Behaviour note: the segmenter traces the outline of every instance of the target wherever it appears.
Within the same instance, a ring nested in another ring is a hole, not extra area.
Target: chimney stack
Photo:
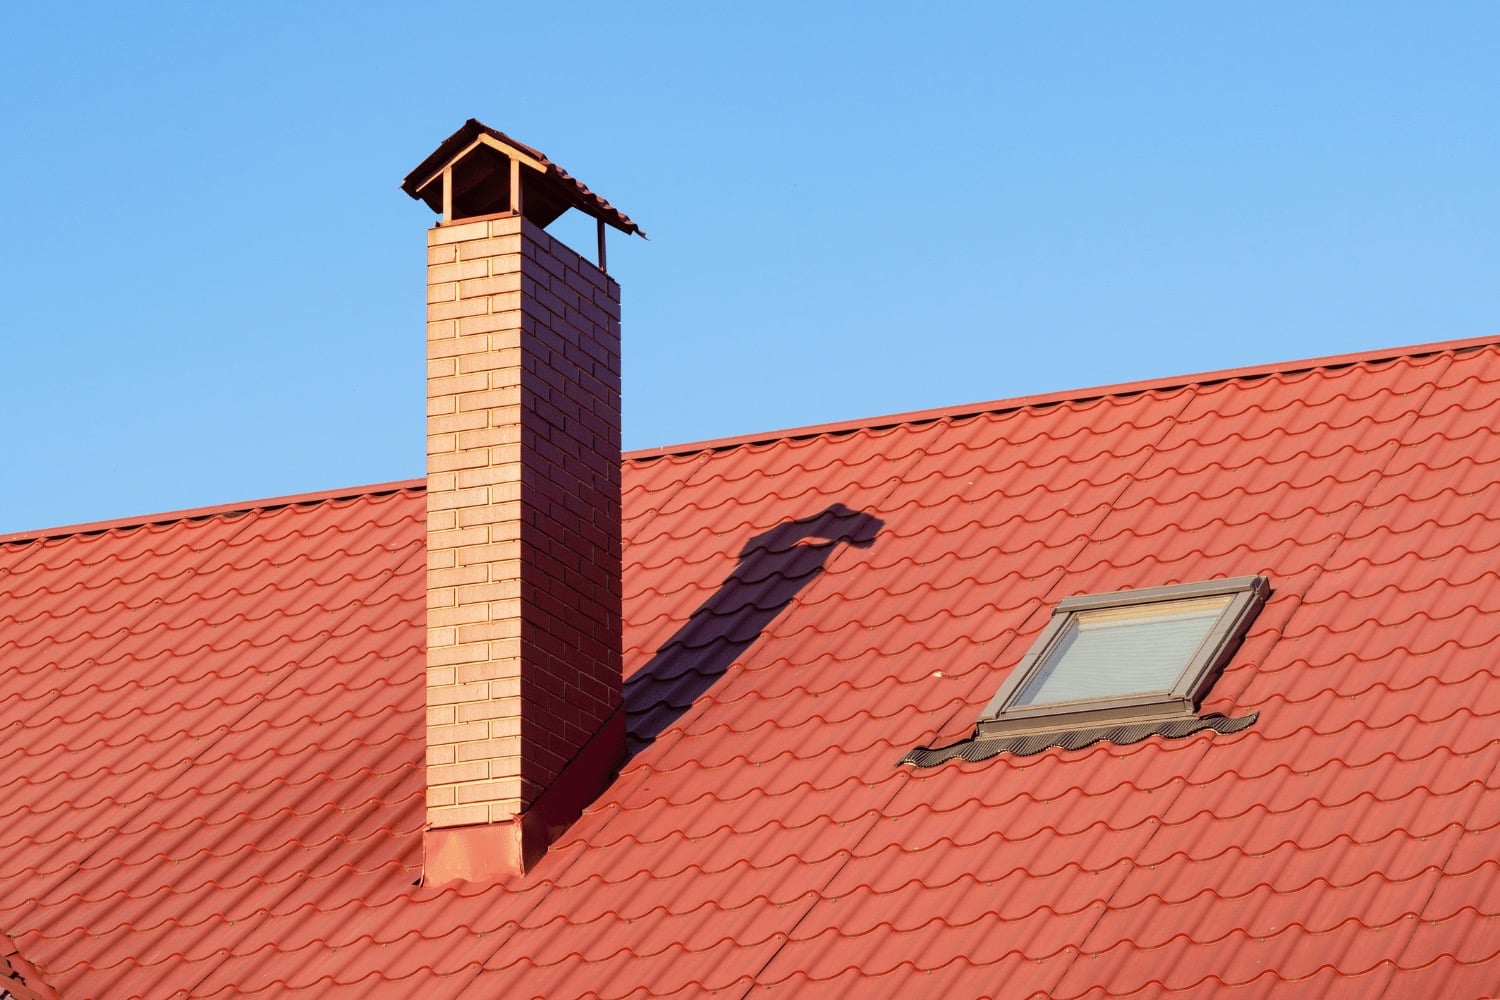
[[[428,234],[427,683],[427,825],[423,842],[426,883],[501,879],[527,870],[610,781],[624,752],[621,650],[620,358],[619,287],[604,271],[604,226],[640,234],[636,225],[536,151],[472,119],[407,176],[402,188],[442,216]],[[596,266],[542,230],[570,207],[597,219],[600,262]]]

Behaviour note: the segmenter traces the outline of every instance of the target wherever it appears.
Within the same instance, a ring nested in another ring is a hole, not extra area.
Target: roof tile
[[[1460,995],[1494,988],[1500,756],[1495,569],[1500,347],[1469,342],[896,418],[625,458],[625,683],[632,754],[615,782],[526,877],[504,885],[419,886],[423,818],[424,495],[413,483],[0,541],[0,773],[11,796],[0,829],[0,930],[61,995],[272,994],[457,996],[492,974],[514,995],[682,996],[755,987],[917,994],[1039,993],[1062,997],[1147,994]],[[1259,718],[1251,729],[910,769],[896,763],[911,747],[960,740],[1062,596],[1246,573],[1268,574],[1274,594],[1202,708]]]

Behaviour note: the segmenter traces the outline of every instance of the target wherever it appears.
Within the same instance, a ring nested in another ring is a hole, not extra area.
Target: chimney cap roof
[[[625,233],[645,234],[637,224],[535,149],[472,117],[406,176],[401,186],[408,195],[423,202],[449,220],[511,210],[515,201],[510,191],[512,173],[506,160],[517,162],[524,168],[514,173],[520,178],[522,215],[543,228],[573,207]],[[445,187],[449,184],[451,188],[445,207]]]

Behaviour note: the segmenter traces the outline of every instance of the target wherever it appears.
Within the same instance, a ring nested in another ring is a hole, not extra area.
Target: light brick
[[[460,804],[484,802],[495,803],[517,802],[520,800],[521,784],[519,777],[507,779],[478,781],[472,783],[457,785],[455,789],[457,800]]]
[[[428,368],[429,378],[450,376],[459,372],[459,357],[465,355],[488,353],[491,347],[488,334],[481,333],[470,335],[456,335],[438,339],[430,339],[428,345],[429,364]],[[437,370],[441,366],[444,370]]]
[[[491,389],[462,393],[452,397],[456,403],[456,409],[460,411],[481,411],[487,413],[493,426],[502,427],[512,424],[516,425],[513,429],[518,435],[521,410],[516,393],[509,384],[495,387],[492,381]]]
[[[521,314],[518,309],[507,311],[493,309],[486,314],[463,317],[457,321],[456,330],[458,335],[501,334],[520,330]]]
[[[487,683],[475,683],[471,684],[461,684],[441,685],[429,684],[427,688],[427,704],[431,706],[489,700],[489,687]],[[466,721],[459,718],[459,722]]]
[[[455,710],[456,722],[469,722],[504,718],[519,717],[519,705],[517,699],[491,699],[481,702],[472,702],[456,705]]]
[[[520,235],[507,235],[482,239],[474,239],[460,244],[458,248],[458,260],[466,260],[499,257],[520,252],[522,241]]]
[[[431,798],[435,790],[429,787],[428,824],[436,828],[476,825],[490,822],[490,809],[486,803],[458,805],[434,805]],[[450,797],[458,786],[445,786],[444,794]]]
[[[520,637],[494,640],[489,643],[492,662],[508,662],[513,660],[518,661],[521,655],[522,644]]]
[[[448,301],[430,303],[428,309],[428,320],[432,322],[491,313],[489,299],[459,299]]]
[[[485,644],[459,645],[447,647],[428,647],[428,664],[433,665],[455,665],[459,667],[458,676],[463,679],[462,665],[483,661],[490,657],[490,651]]]
[[[427,460],[428,473],[456,471],[488,465],[488,456],[483,452],[456,450],[456,438],[454,438],[455,450],[430,453]],[[453,509],[439,512],[448,516],[451,523],[456,525],[456,514]]]
[[[435,726],[429,727],[428,737],[429,741],[441,744],[461,744],[490,738],[490,732],[487,722],[471,722],[469,723]]]
[[[480,506],[462,508],[455,511],[458,525],[463,526],[483,524],[489,525],[518,522],[521,516],[520,495],[520,482],[512,480],[511,482],[494,484],[489,487],[490,503]]]
[[[486,239],[489,235],[489,228],[487,223],[483,221],[472,222],[440,223],[429,230],[428,236],[429,248]]]
[[[509,737],[494,737],[472,742],[454,745],[457,761],[485,759],[493,760],[518,759],[521,745],[517,733]]]
[[[519,352],[508,350],[487,350],[482,353],[468,353],[456,358],[459,374],[465,374],[479,372],[495,372],[496,374],[489,377],[489,389],[521,384],[521,358]]]
[[[429,489],[428,498],[428,511],[439,511],[470,506],[479,506],[488,503],[488,494],[486,488],[476,487],[477,488],[443,490],[435,492]]]
[[[466,298],[519,292],[521,287],[521,272],[517,269],[480,277],[472,277],[460,282],[456,290],[457,295]],[[433,280],[429,272],[429,281]],[[497,309],[490,311],[502,311]]]
[[[449,626],[458,627],[488,620],[485,605],[474,606],[461,604],[449,607],[430,608],[428,614],[429,638],[436,628]],[[444,645],[467,641],[460,636]]]
[[[519,570],[519,562],[506,564],[497,575],[492,569],[492,577],[499,576],[497,581],[457,588],[457,599],[467,604],[483,605],[509,598],[518,598],[520,593]]]
[[[427,279],[429,283],[461,281],[465,279],[487,276],[489,272],[488,260],[483,259],[464,261],[456,261],[457,253],[456,248],[451,252],[456,262],[429,265]]]
[[[483,448],[494,446],[502,446],[508,444],[513,435],[500,428],[487,427],[475,430],[460,432],[457,436],[457,446],[462,449]]]
[[[517,521],[496,523],[491,528],[492,542],[481,546],[471,546],[455,551],[459,564],[458,569],[484,568],[493,563],[516,561],[521,556],[519,539],[511,540],[503,540],[495,539],[505,525]],[[461,582],[477,583],[489,581],[490,577],[486,573],[484,580],[475,579]]]
[[[486,659],[457,665],[456,669],[457,679],[461,682],[489,681],[493,684],[513,680],[518,680],[520,667],[519,637],[513,639],[497,640],[492,644],[491,655]],[[518,647],[508,655],[499,655],[493,647],[498,642],[514,642]]]
[[[521,623],[519,618],[512,618],[459,626],[458,631],[458,639],[460,643],[486,641],[492,639],[500,639],[519,636],[521,632]]]
[[[482,467],[459,470],[457,482],[460,488],[482,486],[514,484],[518,486],[518,469],[504,466],[486,465]]]
[[[492,601],[488,606],[488,619],[492,621],[513,620],[519,621],[523,612],[523,604],[520,596],[513,596]]]
[[[490,541],[490,532],[487,525],[479,525],[468,527],[459,527],[448,530],[435,530],[429,523],[427,543],[429,550],[446,550],[474,544],[484,544]]]
[[[427,385],[429,399],[434,396],[455,395],[465,392],[483,391],[491,387],[486,373],[482,373],[464,374],[443,377],[429,378]]]
[[[488,781],[491,777],[489,761],[485,759],[473,760],[436,765],[429,764],[427,771],[427,779],[430,785],[449,785],[465,782]]]

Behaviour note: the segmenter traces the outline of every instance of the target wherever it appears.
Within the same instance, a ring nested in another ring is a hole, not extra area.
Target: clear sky
[[[0,402],[0,533],[423,475],[424,233],[433,216],[397,188],[404,174],[471,115],[534,145],[642,224],[651,241],[613,236],[609,266],[624,288],[625,446],[632,449],[1174,374],[1500,333],[1500,5],[995,3],[515,4],[490,3],[102,3],[10,5],[0,41],[0,330],[5,376]]]

